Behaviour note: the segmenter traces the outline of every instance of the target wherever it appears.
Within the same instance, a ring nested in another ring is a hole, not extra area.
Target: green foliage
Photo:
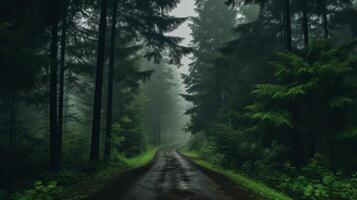
[[[142,91],[130,91],[126,94],[123,89],[123,91],[119,91],[120,96],[125,96],[118,102],[121,107],[117,106],[118,112],[114,113],[115,117],[114,123],[112,127],[112,145],[115,151],[119,152],[127,157],[132,157],[138,155],[143,152],[148,144],[147,136],[147,132],[145,132],[142,119],[144,116],[143,110],[145,105],[144,97],[143,96]]]
[[[6,197],[6,192],[2,190],[0,192],[0,199],[5,199]]]
[[[56,181],[51,181],[46,184],[45,185],[42,181],[38,181],[34,183],[32,188],[25,191],[21,193],[16,193],[12,199],[17,200],[39,200],[37,199],[46,200],[51,200],[60,198],[61,192],[62,194],[63,188],[59,186],[58,186]]]
[[[284,6],[284,1],[225,1],[231,5],[239,5],[238,16],[237,38],[231,38],[218,52],[223,54],[217,57],[216,48],[206,48],[209,42],[216,44],[214,38],[207,39],[215,27],[210,24],[200,17],[194,19],[193,32],[194,44],[197,48],[188,78],[184,76],[188,94],[183,96],[189,101],[193,103],[193,107],[186,112],[191,118],[189,131],[198,135],[192,138],[189,147],[212,165],[217,165],[218,160],[221,167],[243,170],[247,175],[263,181],[281,191],[289,194],[294,199],[355,199],[355,192],[351,188],[356,187],[354,177],[349,175],[356,170],[357,163],[351,152],[356,152],[357,143],[356,136],[357,86],[356,81],[357,73],[356,40],[351,40],[351,36],[356,37],[356,23],[351,21],[357,13],[350,0],[337,1],[290,1],[292,40],[293,50],[283,51],[288,33],[281,30],[286,21],[281,19],[281,12],[290,8]],[[205,1],[196,1],[199,14],[208,13],[216,8]],[[299,21],[305,17],[303,2],[307,2],[307,31]],[[301,34],[302,30],[309,33],[310,44],[302,44],[307,34]],[[254,12],[255,8],[250,3],[259,3],[259,12]],[[323,34],[336,40],[320,39]],[[219,159],[215,159],[212,155],[219,155]]]
[[[336,173],[330,170],[329,161],[324,155],[316,154],[306,166],[301,169],[297,169],[289,163],[284,163],[280,169],[270,167],[272,164],[265,163],[252,172],[243,167],[242,169],[247,172],[252,176],[279,190],[284,192],[297,199],[304,199],[308,200],[312,199],[317,200],[329,199],[334,200],[350,200],[355,199],[357,194],[355,189],[356,185],[355,174],[348,178],[338,172]]]
[[[197,164],[212,171],[219,173],[228,177],[235,183],[240,186],[241,189],[245,191],[248,195],[252,196],[252,198],[260,200],[290,200],[291,198],[284,194],[280,193],[256,180],[250,178],[235,171],[231,170],[224,169],[220,167],[215,164],[213,164],[202,157],[197,153],[191,151],[184,148],[181,148],[179,151],[183,154],[188,157],[192,160]]]
[[[137,156],[128,158],[121,156],[119,155],[121,154],[117,154],[117,158],[121,160],[122,163],[126,163],[124,165],[130,168],[133,168],[143,166],[147,164],[154,159],[154,158],[156,154],[157,148],[148,148],[142,153]]]
[[[286,52],[278,53],[277,60],[273,62],[273,68],[275,80],[273,83],[259,84],[256,87],[251,93],[256,101],[246,107],[245,116],[251,120],[252,127],[258,125],[260,128],[256,131],[268,130],[277,133],[275,136],[277,141],[287,131],[285,127],[298,131],[303,135],[315,134],[318,138],[326,139],[322,136],[336,137],[344,131],[336,127],[346,127],[355,126],[355,123],[349,122],[346,115],[344,114],[347,109],[355,109],[355,103],[354,102],[356,97],[354,92],[357,88],[355,84],[351,83],[356,71],[356,58],[351,52],[355,51],[355,46],[354,42],[344,46],[336,47],[332,45],[332,41],[317,41],[310,45],[308,49],[296,53]],[[320,129],[326,130],[323,135],[309,132],[311,126]],[[345,119],[348,124],[340,121],[336,121],[335,116]],[[318,115],[323,112],[325,116]],[[333,122],[334,129],[331,127]]]
[[[194,50],[194,60],[190,65],[189,75],[183,75],[184,82],[186,85],[188,95],[184,95],[185,99],[193,103],[193,108],[188,110],[186,114],[190,114],[192,123],[189,124],[188,129],[193,133],[197,133],[203,130],[205,126],[209,124],[214,118],[215,113],[219,110],[220,104],[220,91],[224,81],[223,77],[227,74],[223,74],[223,69],[232,64],[228,62],[218,62],[223,56],[219,50],[224,44],[235,37],[233,30],[236,23],[237,14],[236,10],[227,8],[223,1],[211,0],[205,1],[196,1],[197,9],[196,8],[197,16],[192,19],[193,23],[190,27],[192,31]]]
[[[201,149],[206,139],[204,135],[202,134],[196,134],[192,136],[189,141],[187,146],[189,151],[197,151]]]
[[[217,147],[213,144],[209,142],[206,141],[202,146],[199,152],[200,155],[204,158],[208,160],[215,165],[218,166],[224,162],[224,154],[220,153],[217,151]]]
[[[103,165],[94,170],[82,169],[84,170],[62,170],[59,172],[44,176],[43,180],[56,180],[54,181],[38,181],[33,184],[33,186],[25,190],[15,193],[12,197],[13,200],[53,200],[57,199],[70,200],[79,200],[87,198],[108,182],[112,178],[113,174],[117,174],[128,169],[134,168],[146,165],[153,160],[157,152],[157,148],[148,148],[139,155],[132,157],[127,157],[117,151],[114,150],[112,158],[105,166]]]
[[[246,107],[249,112],[245,113],[247,117],[253,120],[266,122],[272,124],[277,127],[284,126],[292,127],[293,126],[291,120],[291,115],[290,113],[283,110],[279,110],[267,111],[263,108],[262,104],[257,103]]]
[[[348,145],[354,144],[356,122],[354,117],[348,114],[348,110],[356,111],[356,86],[354,82],[357,70],[354,42],[341,46],[335,46],[332,41],[321,41],[313,43],[308,49],[295,52],[282,52],[277,54],[271,68],[274,79],[252,87],[250,99],[245,106],[235,104],[222,106],[220,110],[215,113],[215,119],[211,121],[201,133],[193,136],[188,148],[195,151],[199,156],[212,165],[233,169],[238,169],[250,176],[262,181],[278,190],[288,194],[295,199],[307,199],[320,200],[324,199],[339,200],[351,200],[356,198],[355,175],[349,176],[355,169],[345,168],[345,173],[337,172],[332,169],[341,158],[331,157],[329,144],[335,141],[342,143],[347,140],[351,141],[343,148],[353,151],[353,147]],[[309,154],[311,150],[311,144],[317,149],[313,156]],[[307,144],[298,143],[299,138]],[[303,152],[296,153],[301,147]],[[347,155],[339,154],[342,158]],[[239,107],[236,112],[234,106]]]

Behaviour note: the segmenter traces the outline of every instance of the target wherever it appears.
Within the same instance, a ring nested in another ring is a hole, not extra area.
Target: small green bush
[[[257,167],[254,173],[250,172],[258,179],[261,180],[267,184],[272,186],[279,190],[289,194],[296,199],[313,200],[352,200],[357,199],[357,175],[355,172],[351,178],[343,177],[340,173],[336,173],[330,170],[328,159],[324,156],[320,154],[316,154],[307,165],[300,170],[298,170],[287,162],[283,166],[283,170],[275,169],[269,166],[261,167]]]
[[[46,184],[45,185],[42,181],[38,181],[34,183],[32,188],[28,189],[23,192],[16,193],[14,194],[12,199],[15,200],[46,200],[61,199],[60,196],[63,190],[63,188],[57,185],[57,181],[51,181]]]
[[[0,191],[0,199],[5,199],[6,193],[5,191],[1,190]]]
[[[306,165],[301,168],[297,168],[288,161],[282,163],[278,161],[281,160],[280,156],[285,149],[280,145],[274,142],[265,149],[261,149],[262,157],[256,160],[246,160],[239,168],[236,166],[230,167],[224,164],[226,153],[220,153],[224,148],[219,149],[215,143],[208,138],[201,135],[195,135],[189,143],[188,150],[194,151],[201,158],[216,166],[222,167],[228,169],[238,169],[245,174],[263,182],[279,191],[287,194],[295,199],[308,200],[353,200],[357,199],[357,172],[353,173],[350,177],[339,172],[335,172],[331,170],[330,162],[327,157],[321,154],[315,154],[311,160]]]

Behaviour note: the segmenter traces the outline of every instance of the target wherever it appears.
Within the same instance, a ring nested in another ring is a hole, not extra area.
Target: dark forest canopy
[[[220,169],[232,169],[249,177],[258,180],[295,199],[334,200],[357,199],[357,159],[357,92],[357,1],[348,0],[194,0],[196,16],[188,19],[171,15],[181,0],[0,0],[0,199],[84,199],[91,195],[97,186],[118,171],[142,165],[141,160],[153,159],[157,147],[182,140],[184,131],[192,135],[186,148]],[[189,48],[182,45],[183,38],[168,34],[188,20],[193,39]],[[181,78],[185,88],[183,93],[177,68],[184,56],[189,56],[192,61]],[[182,97],[193,106],[183,109]],[[72,186],[79,182],[89,182],[84,186]],[[70,198],[71,194],[78,189],[78,195]]]

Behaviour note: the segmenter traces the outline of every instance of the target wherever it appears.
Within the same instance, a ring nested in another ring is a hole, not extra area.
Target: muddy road
[[[229,200],[238,199],[231,197],[223,191],[222,187],[200,171],[194,166],[189,163],[180,155],[176,152],[176,148],[168,148],[160,151],[158,154],[157,160],[153,166],[128,189],[120,199],[123,200]]]

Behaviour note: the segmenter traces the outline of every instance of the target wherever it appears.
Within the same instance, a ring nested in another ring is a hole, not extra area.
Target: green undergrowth
[[[151,161],[152,161],[155,155],[158,148],[149,148],[146,152],[135,157],[129,158],[121,157],[122,161],[126,164],[128,168],[132,168],[144,166],[150,162]]]
[[[291,200],[293,199],[284,194],[280,193],[277,191],[260,182],[247,177],[233,170],[224,169],[205,160],[200,157],[199,154],[192,151],[188,151],[186,147],[180,147],[179,152],[188,157],[194,162],[199,165],[205,168],[210,170],[221,174],[229,178],[235,183],[240,186],[242,190],[247,192],[248,195],[254,196],[254,199],[263,200]]]
[[[51,200],[55,199],[68,200],[76,200],[85,199],[90,196],[103,187],[114,177],[119,177],[127,171],[136,168],[144,166],[150,163],[154,158],[159,148],[148,148],[146,151],[139,155],[134,157],[128,158],[118,153],[114,152],[111,160],[106,163],[94,168],[83,169],[81,170],[63,170],[59,172],[46,175],[44,177],[41,181],[36,181],[33,185],[22,191],[16,193],[10,198],[13,200]]]

